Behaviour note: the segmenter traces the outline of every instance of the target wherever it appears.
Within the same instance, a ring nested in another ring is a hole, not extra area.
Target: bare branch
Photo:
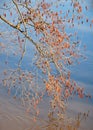
[[[16,7],[18,11],[18,13],[19,13],[23,23],[25,30],[26,33],[26,29],[25,22],[19,9],[17,3],[13,0],[12,0]]]

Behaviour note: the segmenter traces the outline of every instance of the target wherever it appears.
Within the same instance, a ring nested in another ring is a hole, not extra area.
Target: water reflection
[[[54,117],[54,113],[53,112],[49,113],[48,118],[47,124],[46,122],[45,125],[42,126],[41,124],[41,130],[76,130],[80,129],[80,126],[83,120],[85,123],[89,115],[89,112],[85,113],[78,113],[76,117],[72,119],[73,118],[68,118],[64,117],[66,118],[63,117],[59,119]]]
[[[87,83],[87,87],[86,87],[89,91],[89,89],[93,90],[93,75],[92,77],[93,73],[93,69],[92,65],[93,59],[93,51],[92,53],[93,48],[92,43],[93,39],[92,32],[93,34],[92,30],[89,34],[89,28],[85,23],[84,27],[82,24],[82,26],[78,28],[79,35],[81,38],[82,42],[86,42],[87,47],[88,51],[92,54],[88,56],[88,60],[83,63],[82,63],[79,65],[75,66],[75,72],[73,67],[72,69],[72,78],[73,78],[80,82]],[[48,125],[47,123],[46,127],[43,127],[43,130],[45,129],[48,130],[53,130],[51,129],[55,130],[59,129],[60,130],[64,129],[69,130],[77,130],[79,127],[81,122],[80,122],[82,118],[85,118],[89,115],[87,114],[86,116],[85,112],[82,117],[80,113],[77,117],[75,124],[74,123],[69,125],[69,123],[65,124],[63,119],[55,119],[57,118],[53,117],[53,113],[50,113],[49,118]],[[23,65],[23,69],[27,68],[25,67],[29,68],[29,65],[27,63],[27,59],[28,61],[30,57],[29,55],[29,51],[27,51],[27,53],[25,57],[24,56]],[[88,2],[90,4],[90,8],[89,10],[91,11],[93,6],[93,1],[91,0],[90,1],[90,3]],[[89,16],[87,17],[91,17],[91,12],[89,12]],[[14,62],[13,56],[10,60],[10,61],[12,60]],[[91,85],[91,88],[89,88],[89,85]],[[1,62],[2,60],[0,59],[1,60],[0,63],[1,64],[2,64]],[[88,107],[88,103],[87,101],[87,105]],[[13,65],[10,66],[14,67]],[[76,29],[77,31],[77,28]],[[0,57],[1,58],[3,57]],[[92,91],[91,92],[92,94]]]

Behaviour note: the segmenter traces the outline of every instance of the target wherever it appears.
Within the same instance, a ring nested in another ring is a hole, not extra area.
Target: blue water
[[[77,63],[70,67],[71,71],[71,77],[76,80],[79,84],[83,84],[81,85],[86,88],[84,89],[91,94],[93,97],[93,27],[91,28],[90,29],[90,24],[85,22],[85,19],[83,24],[79,26],[77,24],[77,20],[75,23],[75,27],[72,29],[66,28],[66,31],[69,32],[74,32],[74,31],[78,32],[78,37],[81,41],[80,47],[81,51],[81,53],[85,55],[86,56],[86,60],[80,60],[80,64],[77,64]],[[16,68],[18,67],[17,64],[20,59],[21,55],[19,52],[19,55],[15,56],[11,52],[11,51],[6,55],[5,53],[1,52],[0,53],[0,70],[7,68]],[[29,41],[26,41],[27,46],[26,49],[26,53],[23,60],[22,61],[22,69],[26,69],[29,70],[33,69],[33,62],[34,48]],[[92,0],[86,0],[85,3],[89,6],[88,11],[84,10],[84,16],[90,20],[93,19],[93,5]],[[11,28],[6,24],[1,21],[0,22],[0,31],[6,32],[7,31],[11,32],[13,29]],[[0,38],[0,42],[5,42],[6,44],[9,42],[1,37]],[[72,8],[70,7],[69,6],[69,1],[68,4],[65,6],[63,8],[64,12],[67,8]],[[1,14],[5,11],[1,9],[0,10],[0,14]],[[86,45],[86,49],[84,52],[83,47],[85,45]],[[0,7],[1,7],[4,1],[0,3]],[[13,47],[14,51],[16,51],[17,48]],[[5,66],[5,61],[9,63],[6,65]],[[6,17],[9,19],[9,16]]]
[[[91,94],[92,98],[86,102],[86,100],[85,98],[81,100],[76,97],[75,96],[73,100],[70,100],[70,109],[76,112],[77,110],[77,113],[82,111],[83,112],[90,110],[90,117],[88,121],[88,123],[84,123],[86,129],[87,127],[89,128],[85,130],[92,130],[93,126],[93,86],[93,25],[91,29],[89,23],[92,18],[93,20],[93,0],[85,0],[86,5],[89,6],[88,11],[84,10],[84,17],[88,18],[89,20],[89,22],[88,23],[84,22],[87,20],[83,19],[84,23],[79,26],[78,25],[76,20],[75,23],[75,27],[70,29],[68,24],[67,26],[66,24],[66,31],[67,33],[71,33],[76,31],[78,34],[77,40],[78,39],[80,39],[81,43],[79,47],[80,51],[81,49],[81,54],[82,54],[87,58],[85,59],[81,59],[79,60],[80,64],[75,63],[72,65],[67,68],[70,69],[71,73],[71,78],[75,80],[78,84],[79,86],[84,87],[85,91],[85,93],[87,93]],[[3,37],[0,36],[0,43],[4,43],[7,47],[3,52],[1,46],[0,47],[0,84],[1,86],[2,72],[3,70],[10,69],[15,69],[18,67],[18,63],[21,57],[20,49],[19,51],[18,48],[18,44],[15,45],[17,46],[13,46],[17,42],[13,43],[9,40],[14,37],[16,40],[16,37],[8,34],[12,31],[14,30],[8,26],[8,25],[1,21],[0,22],[0,32],[1,32],[5,33],[8,37],[7,39]],[[22,65],[21,66],[22,70],[32,71],[34,73],[32,74],[37,74],[37,71],[35,65],[33,65],[34,61],[33,57],[35,50],[34,46],[27,40],[26,41],[26,52],[22,61]],[[69,1],[71,0],[68,0],[68,4],[62,8],[63,12],[69,8],[71,8],[70,4],[69,6]],[[7,1],[7,2],[11,2],[11,0],[3,0],[1,1],[0,2],[0,7],[2,7],[3,3]],[[0,14],[4,13],[4,10],[0,9]],[[38,72],[40,76],[42,73],[39,69]],[[15,53],[18,49],[17,55],[14,55],[14,51]],[[11,16],[7,15],[7,18],[10,19],[10,17]],[[53,9],[56,11],[55,6]],[[32,34],[32,35],[34,39],[34,34]],[[86,46],[85,50],[84,47],[84,46]],[[12,48],[9,47],[11,46],[12,45]],[[3,91],[3,93],[5,92],[7,91]],[[53,70],[55,71],[54,67]],[[11,44],[10,46],[10,42]],[[9,3],[8,4],[9,6]],[[11,20],[12,22],[12,19]],[[46,96],[45,97],[46,99]]]

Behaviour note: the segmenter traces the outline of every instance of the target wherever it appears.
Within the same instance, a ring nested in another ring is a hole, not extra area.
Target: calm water
[[[76,25],[74,29],[71,31],[77,31],[78,33],[78,37],[81,39],[82,43],[80,47],[82,50],[83,45],[86,45],[86,51],[82,51],[82,52],[87,58],[88,59],[82,61],[80,62],[82,63],[73,65],[70,69],[71,69],[71,77],[74,79],[85,88],[85,91],[93,96],[93,26],[91,30],[90,27],[85,21],[83,25],[77,26],[77,22],[74,24]],[[75,113],[82,112],[89,110],[90,111],[90,115],[89,119],[86,123],[82,123],[82,130],[92,130],[93,126],[93,106],[93,99],[86,101],[86,99],[81,100],[77,99],[79,100],[75,99],[77,100],[72,100],[69,104],[70,111],[74,111]],[[0,72],[1,72],[6,68],[17,68],[17,64],[20,58],[18,55],[17,57],[12,55],[11,52],[7,55],[3,53],[0,54]],[[29,45],[27,48],[27,51],[24,58],[22,62],[22,68],[25,69],[27,68],[29,71],[31,68],[34,69],[31,63],[32,63],[32,59],[34,52],[34,47],[27,41]],[[93,19],[93,1],[91,0],[87,0],[85,1],[89,7],[88,13],[84,15],[90,19]],[[0,31],[4,31],[5,32],[9,30],[11,32],[12,29],[5,24],[0,21]],[[3,38],[0,38],[0,42],[6,42],[7,45],[8,41],[4,41]],[[4,1],[1,0],[0,7],[1,7]],[[68,29],[67,28],[67,32],[69,32],[72,30]],[[5,60],[7,62],[8,60],[8,65],[5,64]],[[68,7],[69,9],[69,3],[68,6],[65,8],[64,6],[64,10]],[[3,10],[2,12],[0,8],[0,14],[2,14]],[[0,78],[2,78],[2,75],[0,75]]]

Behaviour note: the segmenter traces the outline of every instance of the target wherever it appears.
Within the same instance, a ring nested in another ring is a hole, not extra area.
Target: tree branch
[[[0,19],[9,25],[13,28],[17,30],[23,34],[27,39],[33,43],[33,46],[34,44],[36,48],[41,55],[45,57],[44,53],[40,47],[36,42],[34,42],[32,38],[27,35],[28,34],[19,28],[21,27],[17,25],[19,24],[15,25],[9,21],[4,18],[4,17],[0,15]],[[50,57],[52,60],[52,61],[55,65],[58,71],[61,75],[63,75],[59,68],[58,64],[55,62],[53,55]]]

